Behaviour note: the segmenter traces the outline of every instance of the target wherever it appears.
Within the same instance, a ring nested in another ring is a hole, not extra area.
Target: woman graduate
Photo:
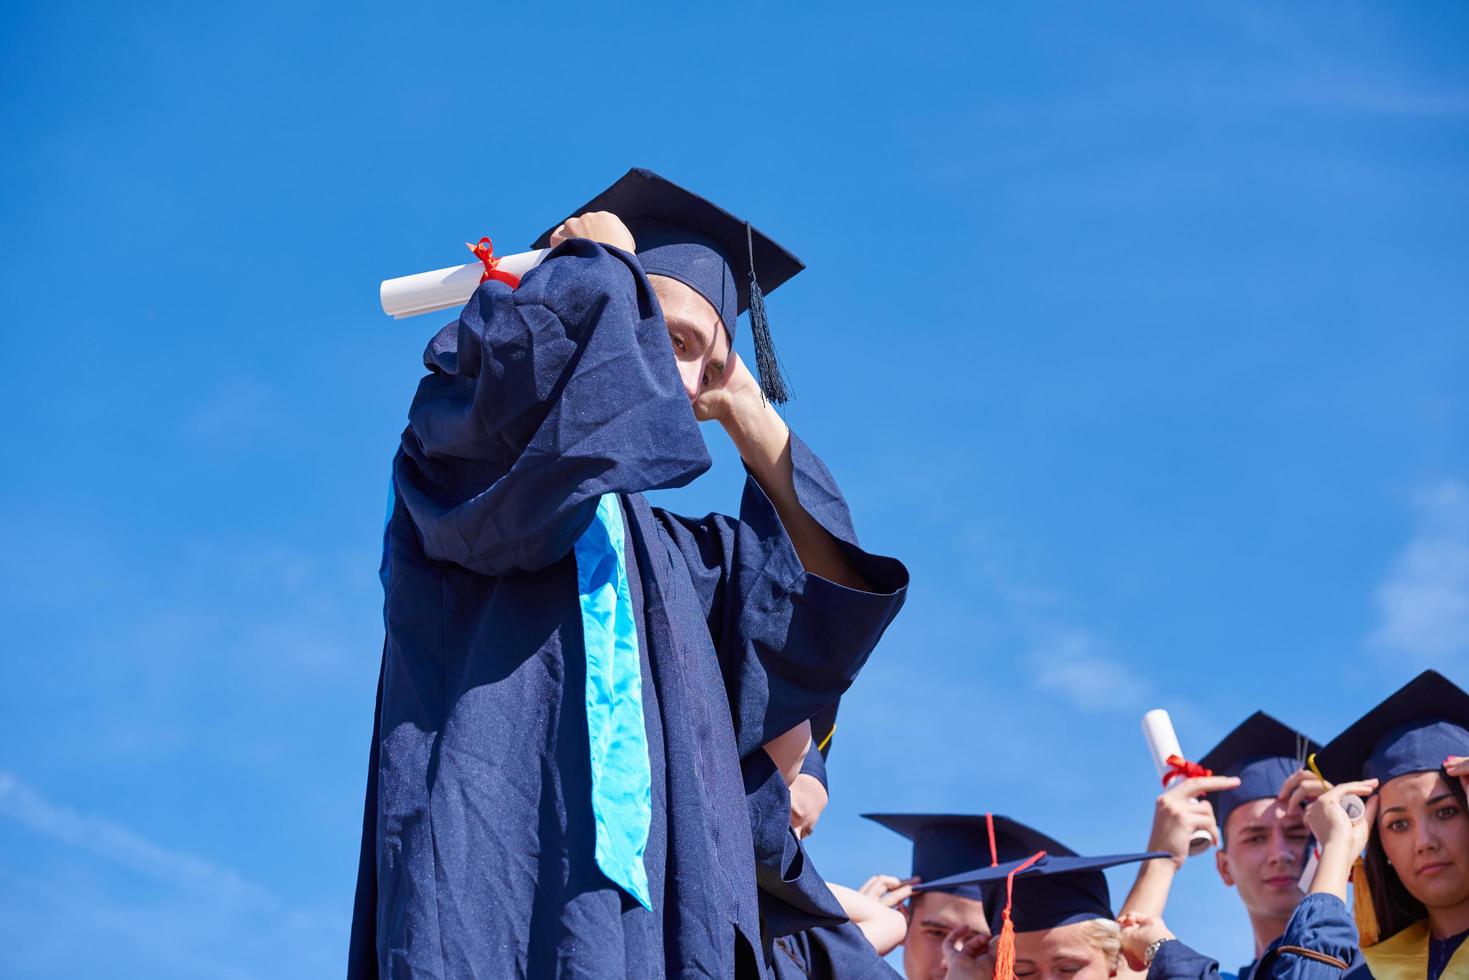
[[[1469,977],[1469,811],[1464,787],[1469,772],[1469,695],[1438,673],[1428,670],[1378,705],[1333,740],[1317,756],[1322,775],[1331,780],[1360,778],[1377,781],[1377,794],[1368,807],[1375,817],[1363,865],[1363,879],[1355,882],[1357,917],[1363,955],[1375,980],[1434,980]]]
[[[371,753],[349,972],[350,976],[636,977],[757,975],[762,971],[753,836],[745,811],[741,764],[844,692],[902,603],[908,576],[900,562],[864,553],[831,474],[770,406],[785,396],[764,316],[764,294],[800,271],[800,261],[742,220],[648,171],[634,170],[540,239],[554,250],[514,288],[492,269],[457,320],[433,338],[395,462],[383,562],[386,638]],[[710,465],[697,422],[720,421],[749,471],[739,517],[684,518],[649,506],[642,492],[689,483]],[[750,310],[760,384],[731,349],[736,317]]]

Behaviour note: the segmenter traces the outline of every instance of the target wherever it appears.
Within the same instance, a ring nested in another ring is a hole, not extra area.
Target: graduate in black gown
[[[743,765],[764,755],[763,746],[834,701],[848,687],[903,601],[908,575],[899,562],[862,551],[836,481],[769,403],[785,397],[764,318],[763,294],[801,270],[799,261],[743,221],[654,174],[634,170],[543,237],[553,252],[514,288],[493,278],[481,285],[456,321],[432,339],[394,467],[384,558],[386,639],[370,760],[349,976],[728,977],[762,973],[753,812],[747,821]],[[650,506],[642,492],[689,483],[710,465],[697,422],[720,421],[749,471],[738,516],[683,517]],[[738,313],[751,310],[760,383],[731,349]]]

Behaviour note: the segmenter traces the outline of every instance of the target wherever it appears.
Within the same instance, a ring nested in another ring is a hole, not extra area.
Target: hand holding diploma
[[[464,306],[474,294],[485,274],[485,265],[479,260],[470,263],[382,281],[380,285],[380,302],[385,313],[397,319]],[[517,277],[523,276],[542,261],[551,249],[541,249],[497,258],[497,268]],[[472,252],[475,246],[465,243]]]
[[[1206,776],[1177,779],[1157,798],[1153,825],[1147,850],[1168,852],[1175,866],[1180,867],[1188,857],[1200,853],[1219,841],[1220,831],[1215,820],[1213,808],[1204,797],[1207,793],[1233,789],[1241,783],[1237,777]]]
[[[397,319],[464,306],[483,280],[487,267],[481,260],[469,263],[387,280],[380,283],[380,302],[385,313]],[[571,238],[585,238],[620,248],[629,252],[635,251],[634,239],[621,219],[609,212],[590,212],[564,222],[552,235],[550,248],[496,257],[493,264],[497,269],[518,279],[538,265],[555,246]],[[472,252],[476,250],[476,245],[465,243]]]
[[[1200,854],[1219,841],[1219,834],[1212,808],[1202,797],[1207,793],[1239,786],[1238,778],[1187,774],[1181,747],[1167,711],[1155,708],[1143,716],[1142,729],[1158,773],[1167,789],[1158,798],[1149,850],[1167,850],[1179,867],[1188,856]]]

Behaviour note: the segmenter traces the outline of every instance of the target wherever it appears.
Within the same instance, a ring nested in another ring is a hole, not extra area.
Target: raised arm
[[[1122,911],[1136,915],[1161,918],[1164,914],[1173,879],[1188,858],[1192,835],[1199,830],[1208,831],[1218,843],[1221,835],[1210,804],[1203,799],[1206,794],[1237,787],[1241,781],[1235,777],[1209,776],[1181,780],[1157,796],[1154,817],[1147,850],[1168,852],[1169,857],[1142,862],[1133,887],[1123,904]]]
[[[430,372],[418,386],[395,470],[395,488],[418,529],[428,556],[491,575],[542,568],[564,556],[589,522],[599,496],[609,492],[635,492],[687,483],[710,465],[648,282],[633,256],[619,248],[578,237],[564,242],[514,290],[494,280],[481,285],[457,320],[434,337],[423,358]]]
[[[871,587],[847,557],[839,543],[803,505],[796,489],[790,429],[772,405],[765,400],[755,379],[742,360],[734,356],[724,383],[701,394],[694,406],[699,419],[718,421],[732,440],[748,470],[770,499],[806,572],[852,589],[871,592]]]

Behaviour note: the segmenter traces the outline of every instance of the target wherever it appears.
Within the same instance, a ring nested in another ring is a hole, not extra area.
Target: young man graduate
[[[1157,919],[1162,917],[1173,878],[1188,858],[1190,840],[1196,830],[1208,830],[1219,842],[1215,864],[1222,882],[1236,891],[1250,921],[1256,957],[1238,971],[1238,980],[1255,980],[1270,975],[1282,947],[1296,947],[1329,896],[1306,896],[1301,880],[1313,839],[1303,811],[1328,788],[1303,768],[1308,757],[1320,747],[1313,739],[1259,710],[1238,725],[1200,760],[1200,765],[1214,774],[1182,780],[1159,796],[1148,850],[1167,852],[1168,857],[1145,862],[1123,908],[1129,916]],[[1218,974],[1213,961],[1177,943],[1169,943],[1153,966],[1151,976],[1208,978]]]
[[[841,696],[901,605],[908,579],[901,563],[861,551],[836,482],[769,403],[785,396],[764,314],[764,295],[801,270],[799,261],[744,221],[650,172],[636,169],[542,237],[554,250],[515,287],[488,277],[453,323],[432,339],[396,461],[384,556],[386,640],[372,743],[350,976],[634,977],[759,975],[761,965],[754,836],[745,812],[741,762]],[[748,471],[739,517],[684,518],[650,506],[642,492],[687,484],[710,466],[698,421],[718,420],[739,451]],[[738,312],[750,309],[761,383],[732,351]]]

